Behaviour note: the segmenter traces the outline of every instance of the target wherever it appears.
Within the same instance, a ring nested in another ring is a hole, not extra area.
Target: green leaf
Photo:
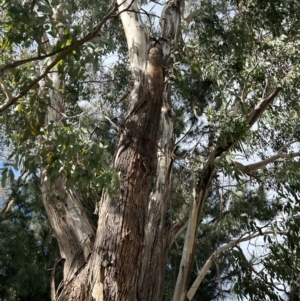
[[[4,168],[1,173],[1,184],[2,188],[5,188],[6,186],[7,173],[8,169],[6,168]]]
[[[14,181],[14,173],[12,169],[9,169],[8,173],[9,175],[10,184],[12,184]]]

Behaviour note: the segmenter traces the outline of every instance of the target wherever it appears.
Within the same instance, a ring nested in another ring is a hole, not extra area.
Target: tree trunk
[[[64,278],[64,287],[59,297],[53,297],[57,300],[81,300],[108,301],[161,300],[167,256],[172,238],[172,225],[166,216],[170,205],[168,200],[170,195],[171,181],[173,141],[172,142],[173,128],[170,113],[170,84],[166,80],[172,61],[170,54],[171,44],[176,45],[180,40],[180,1],[169,1],[164,8],[161,20],[162,32],[162,39],[150,45],[148,35],[141,20],[138,7],[135,1],[118,0],[120,14],[127,40],[132,74],[134,81],[128,112],[123,122],[121,138],[114,159],[114,169],[120,174],[121,186],[118,194],[114,196],[104,193],[97,207],[99,218],[94,245],[93,240],[94,233],[79,199],[74,194],[55,195],[55,190],[64,191],[63,187],[56,187],[60,181],[51,186],[46,180],[43,185],[45,190],[52,191],[44,202],[52,226],[58,239],[61,253],[66,260]],[[52,107],[58,99],[57,95],[52,100]]]
[[[80,199],[79,194],[76,190],[67,190],[65,186],[66,180],[64,175],[57,175],[57,179],[53,182],[47,178],[46,171],[41,169],[41,186],[43,197],[43,203],[51,226],[57,239],[61,256],[64,260],[64,281],[68,281],[87,259],[92,251],[95,235],[95,229]],[[51,104],[47,109],[45,116],[45,126],[50,123],[59,124],[61,119],[61,113],[64,113],[64,103],[62,95],[59,91],[62,87],[62,81],[58,72],[53,71],[49,76],[53,83],[53,90],[49,93]],[[51,47],[48,36],[45,32],[41,42],[45,45],[47,52],[51,52]],[[39,94],[47,94],[47,90],[45,87],[45,81],[41,81]],[[54,299],[55,292],[51,291],[52,299]],[[41,66],[41,73],[43,72],[46,66]]]

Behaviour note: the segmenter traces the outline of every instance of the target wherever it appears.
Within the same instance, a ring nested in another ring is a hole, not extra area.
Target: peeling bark
[[[42,169],[41,174],[41,187],[43,198],[43,203],[50,223],[58,242],[61,258],[64,258],[64,281],[68,281],[73,275],[82,265],[92,251],[94,240],[95,230],[76,190],[67,190],[65,186],[66,179],[64,175],[58,175],[56,180],[51,182],[46,176],[46,171]],[[50,92],[50,97],[51,105],[47,107],[45,117],[45,126],[52,122],[59,125],[61,121],[61,113],[64,113],[64,99],[59,91],[62,87],[62,80],[57,72],[52,72],[49,76],[53,83],[53,88]],[[51,46],[46,32],[43,38],[43,42],[47,48],[47,52],[51,53]],[[46,93],[45,83],[41,81],[40,90],[40,94]],[[48,66],[41,68],[41,73],[43,73]],[[50,58],[49,64],[50,66],[54,58]]]

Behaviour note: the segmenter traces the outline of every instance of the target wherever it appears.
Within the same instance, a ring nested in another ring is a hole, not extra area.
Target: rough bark
[[[180,1],[169,1],[163,12],[162,33],[163,41],[149,46],[149,39],[138,12],[138,7],[134,1],[118,1],[120,5],[119,10],[125,10],[130,7],[130,11],[123,12],[120,16],[124,27],[128,45],[132,76],[134,80],[128,112],[124,119],[120,141],[114,160],[114,168],[121,176],[121,186],[117,195],[113,196],[104,193],[98,207],[99,220],[94,247],[90,257],[82,268],[75,273],[70,281],[66,282],[59,300],[103,300],[108,301],[161,300],[164,275],[169,247],[172,236],[171,223],[166,219],[167,211],[170,205],[167,199],[170,193],[172,161],[171,156],[173,148],[172,136],[173,128],[170,113],[170,84],[163,81],[163,77],[168,75],[168,68],[172,62],[170,58],[170,46],[173,41],[178,42],[180,35]]]

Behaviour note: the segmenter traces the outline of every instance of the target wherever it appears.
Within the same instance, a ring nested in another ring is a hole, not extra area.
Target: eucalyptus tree
[[[54,267],[63,266],[63,282],[59,285],[52,282],[51,300],[191,300],[212,266],[218,268],[218,279],[229,279],[235,293],[256,300],[268,296],[273,300],[282,298],[280,290],[287,291],[298,268],[298,214],[299,100],[299,19],[300,5],[297,0],[281,1],[193,1],[185,4],[183,0],[153,1],[118,0],[108,4],[104,1],[2,1],[0,44],[2,102],[0,107],[2,129],[14,150],[8,159],[29,173],[39,167],[44,207],[58,242],[61,257]],[[253,241],[259,237],[264,240],[264,254],[248,259],[240,244]],[[1,182],[13,181],[12,168],[4,167]],[[118,57],[108,69],[105,65],[112,54]],[[99,217],[96,221],[92,216],[93,211]]]

